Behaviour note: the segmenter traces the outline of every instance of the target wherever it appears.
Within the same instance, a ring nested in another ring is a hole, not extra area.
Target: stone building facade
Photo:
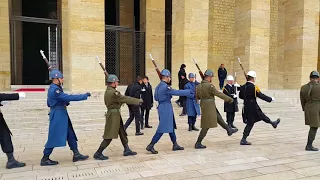
[[[187,64],[186,72],[197,72],[196,67],[193,63],[192,58],[196,59],[203,72],[208,68],[213,69],[216,76],[218,68],[221,63],[225,64],[229,74],[235,74],[239,83],[244,83],[244,76],[236,58],[241,59],[243,65],[246,70],[255,70],[258,76],[257,82],[262,89],[297,89],[308,80],[308,76],[311,71],[320,68],[319,23],[320,0],[171,0],[171,17],[172,24],[171,32],[171,60],[170,64],[173,80],[173,87],[177,87],[177,73],[182,63]],[[94,60],[97,55],[104,62],[106,58],[106,13],[105,0],[85,0],[79,1],[57,0],[57,11],[58,27],[61,27],[61,68],[66,79],[64,87],[70,90],[105,90],[105,78],[99,66]],[[160,69],[168,66],[166,59],[166,6],[167,0],[139,0],[139,30],[145,33],[144,44],[145,48],[144,55],[143,74],[149,76],[152,84],[156,85],[159,81],[153,65],[148,54],[152,54]],[[27,18],[12,15],[12,9],[17,8],[11,0],[2,0],[0,4],[0,90],[9,89],[15,83],[19,85],[19,80],[12,81],[13,77],[22,76],[21,66],[22,62],[17,61],[19,52],[19,39],[26,40],[21,36],[14,36],[20,31],[13,31],[13,21],[20,18],[24,21],[32,21]],[[133,19],[135,6],[132,0],[119,0],[118,26],[133,28],[135,24]],[[123,79],[130,78],[132,73],[132,66],[128,66],[120,54],[118,65]],[[119,50],[124,49],[120,43]],[[217,79],[214,83],[217,85]],[[46,22],[50,20],[42,20]]]

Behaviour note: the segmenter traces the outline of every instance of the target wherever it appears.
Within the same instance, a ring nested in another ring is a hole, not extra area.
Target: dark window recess
[[[172,0],[165,0],[165,68],[171,71],[172,69],[172,32]]]

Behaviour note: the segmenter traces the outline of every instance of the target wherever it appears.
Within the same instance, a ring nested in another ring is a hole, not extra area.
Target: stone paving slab
[[[15,148],[15,155],[18,160],[26,162],[27,166],[23,168],[9,170],[5,169],[6,157],[4,153],[0,152],[0,180],[46,180],[61,179],[65,180],[88,179],[105,179],[116,180],[137,179],[146,180],[150,179],[169,180],[179,179],[226,180],[236,180],[240,179],[251,180],[267,180],[271,179],[284,180],[298,179],[307,180],[320,179],[320,153],[304,151],[309,127],[304,126],[304,119],[299,102],[299,93],[291,91],[286,94],[282,92],[267,91],[275,96],[277,101],[273,103],[261,102],[261,108],[272,120],[281,117],[282,121],[278,129],[273,129],[270,125],[260,122],[256,124],[248,140],[254,144],[250,146],[240,146],[239,142],[244,128],[240,112],[236,113],[235,125],[239,128],[239,132],[229,137],[221,127],[210,129],[203,144],[207,145],[207,149],[199,150],[193,148],[199,132],[188,132],[187,117],[180,117],[181,109],[174,104],[176,98],[172,99],[178,129],[176,131],[178,142],[186,150],[176,152],[172,151],[172,146],[169,135],[165,134],[155,147],[160,153],[156,155],[152,155],[145,150],[156,130],[158,123],[158,116],[155,108],[150,111],[150,123],[154,128],[141,130],[146,134],[138,137],[134,136],[135,130],[134,123],[127,129],[130,148],[139,153],[135,157],[124,157],[122,144],[119,139],[113,140],[108,148],[103,153],[111,158],[106,161],[96,161],[92,157],[101,142],[105,123],[104,114],[106,110],[103,100],[103,93],[96,93],[100,96],[81,102],[72,102],[68,110],[79,140],[79,151],[90,156],[89,160],[75,163],[72,162],[72,153],[68,147],[56,148],[50,158],[59,161],[60,165],[51,167],[43,167],[39,165],[44,145],[47,139],[48,123],[48,109],[46,105],[46,93],[27,93],[27,99],[8,103],[2,110],[9,126],[12,130],[14,136],[12,137]],[[217,106],[223,117],[225,117],[222,100],[216,99]],[[129,117],[127,106],[123,106],[121,110],[124,121]],[[316,140],[314,146],[320,146],[320,142]],[[199,116],[196,126],[200,126]],[[241,100],[238,106],[242,107]]]

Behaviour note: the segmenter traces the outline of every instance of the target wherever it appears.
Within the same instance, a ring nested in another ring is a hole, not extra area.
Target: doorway
[[[45,85],[49,83],[49,75],[48,68],[41,55],[40,50],[44,51],[47,58],[52,66],[58,69],[62,70],[61,61],[61,24],[59,18],[59,14],[60,1],[56,0],[33,0],[32,3],[27,0],[12,0],[10,8],[10,23],[11,45],[11,85]]]

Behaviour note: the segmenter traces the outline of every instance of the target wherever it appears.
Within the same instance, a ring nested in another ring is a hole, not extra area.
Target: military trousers
[[[318,127],[310,127],[310,129],[308,135],[308,145],[312,145],[312,144],[315,139],[317,133]]]
[[[188,116],[188,124],[195,125],[196,121],[196,117],[192,116]]]
[[[233,124],[235,116],[235,112],[227,112],[226,115],[228,125],[229,124]]]
[[[142,119],[140,107],[139,105],[130,105],[128,106],[129,110],[129,117],[124,126],[125,129],[129,128],[128,127],[135,118],[136,133],[139,133],[140,131],[140,127],[141,127],[140,123],[142,123]]]
[[[71,124],[69,122],[67,136],[67,141],[70,148],[70,150],[76,150],[78,147],[76,135],[73,129],[72,128]],[[53,151],[54,148],[45,148],[43,152],[44,154],[45,155],[49,156]]]
[[[124,126],[123,127],[122,123],[120,123],[119,133],[120,139],[122,143],[123,147],[124,146],[128,144],[128,140],[127,135],[125,131]],[[101,142],[100,147],[102,147],[104,149],[111,143],[112,139],[105,139]]]
[[[7,154],[8,153],[13,153],[14,150],[13,147],[11,136],[8,130],[5,128],[4,124],[5,123],[0,121],[0,141],[1,147],[3,152]]]
[[[156,133],[153,137],[151,142],[152,144],[156,144],[160,139],[162,137],[163,133]],[[173,144],[177,143],[176,142],[176,135],[174,131],[170,133],[169,134],[170,138]]]
[[[255,122],[248,121],[243,133],[243,137],[244,135],[245,137],[249,136],[252,129],[255,123]],[[260,118],[262,120],[266,123],[271,124],[272,122],[269,117],[268,117],[263,113],[261,113]],[[258,122],[257,120],[256,122]]]

